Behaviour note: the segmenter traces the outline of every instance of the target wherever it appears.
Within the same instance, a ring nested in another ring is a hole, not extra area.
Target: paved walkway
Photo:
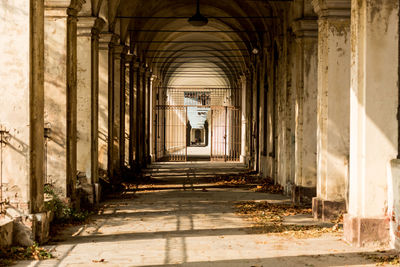
[[[235,214],[234,202],[254,200],[286,201],[284,196],[253,192],[244,188],[221,188],[210,186],[205,190],[203,184],[194,183],[192,187],[183,190],[182,183],[179,187],[174,179],[175,186],[165,187],[158,186],[154,188],[140,190],[135,193],[127,194],[121,199],[108,200],[99,215],[93,216],[91,224],[74,227],[65,230],[50,247],[54,249],[57,259],[39,262],[20,262],[17,266],[175,266],[180,265],[192,267],[218,266],[265,266],[375,266],[373,262],[358,254],[362,251],[372,251],[376,249],[360,249],[349,246],[336,235],[329,234],[313,239],[298,239],[257,233],[251,222]],[[168,171],[164,175],[164,181],[168,181]]]

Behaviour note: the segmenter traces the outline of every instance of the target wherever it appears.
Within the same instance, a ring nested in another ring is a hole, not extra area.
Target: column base
[[[306,187],[294,185],[292,189],[292,202],[295,204],[311,204],[314,197],[316,197],[316,187]]]
[[[368,218],[354,217],[349,214],[344,214],[344,237],[346,241],[354,245],[361,247],[368,245],[380,245],[378,246],[387,245],[390,241],[390,226],[388,218]]]
[[[91,184],[87,183],[88,184],[82,184],[79,188],[79,197],[82,208],[88,209],[89,210],[100,203],[101,197],[101,185],[98,183]]]
[[[46,243],[49,239],[50,224],[53,216],[51,211],[33,214],[26,215],[19,212],[19,211],[12,208],[7,208],[6,212],[6,216],[11,219],[13,223],[12,230],[12,241],[13,245],[18,246],[32,246],[35,241],[39,243]]]
[[[101,187],[100,183],[94,183],[94,194],[95,204],[98,205],[99,205],[99,204],[101,200],[102,195],[101,194]]]
[[[10,247],[13,243],[13,221],[7,218],[3,218],[5,219],[0,219],[0,237],[1,235],[0,242],[0,250],[1,248]]]
[[[312,209],[314,220],[318,220],[326,222],[329,221],[336,220],[338,217],[346,212],[346,205],[345,201],[332,201],[326,200],[316,197],[312,199]]]
[[[248,158],[244,155],[241,155],[240,158],[240,162],[246,164],[247,165],[248,164],[247,159]]]

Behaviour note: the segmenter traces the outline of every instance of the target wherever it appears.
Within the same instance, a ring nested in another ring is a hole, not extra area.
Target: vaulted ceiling
[[[117,18],[121,19],[121,36],[130,36],[135,44],[137,55],[164,78],[165,83],[169,85],[192,85],[197,83],[211,86],[215,85],[230,86],[233,80],[244,70],[251,59],[254,47],[259,51],[268,37],[268,29],[274,19],[272,8],[268,1],[242,0],[200,0],[200,9],[202,14],[210,20],[206,26],[197,27],[189,24],[188,20],[196,11],[196,0],[121,0]]]
[[[208,18],[208,24],[200,27],[192,26],[187,20],[196,13],[196,0],[86,0],[92,5],[91,9],[87,7],[83,10],[91,10],[105,19],[110,30],[119,33],[122,41],[130,39],[134,46],[135,53],[141,61],[151,68],[153,72],[163,79],[164,85],[184,85],[188,84],[231,86],[238,80],[239,74],[243,73],[255,60],[256,54],[263,54],[265,47],[271,47],[272,41],[279,30],[284,28],[285,16],[300,17],[308,12],[312,12],[311,1],[297,0],[200,0],[200,9],[202,14]],[[284,12],[290,9],[294,12]]]

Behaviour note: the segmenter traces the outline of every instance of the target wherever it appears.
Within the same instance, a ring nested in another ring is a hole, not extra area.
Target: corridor
[[[237,214],[236,204],[250,201],[276,203],[290,203],[290,199],[282,195],[255,192],[247,185],[240,187],[222,186],[212,180],[219,175],[233,175],[245,171],[241,165],[233,164],[229,166],[216,163],[207,165],[200,164],[155,164],[146,172],[154,178],[151,184],[142,185],[136,190],[128,190],[118,197],[105,201],[97,216],[93,215],[89,224],[67,228],[58,235],[47,246],[57,258],[40,262],[21,262],[16,266],[151,266],[226,267],[241,266],[245,267],[256,266],[375,266],[375,262],[366,256],[374,254],[377,248],[354,248],[343,241],[341,231],[302,238],[293,233],[279,233],[275,234],[266,232],[244,216]],[[187,169],[191,178],[187,178]],[[302,222],[311,223],[310,219]]]
[[[42,265],[134,264],[152,266],[181,263],[198,266],[232,265],[253,266],[289,265],[299,262],[310,266],[367,264],[369,260],[357,254],[363,247],[400,249],[400,5],[399,0],[42,0],[0,0],[0,249],[12,250],[15,245],[28,249],[36,242],[46,246],[53,226],[100,207],[100,211],[86,227],[69,228],[64,235],[52,236],[57,259],[46,261]],[[302,238],[296,222],[302,216],[311,229],[329,226],[323,236]],[[234,182],[217,180],[226,173],[247,178]],[[296,237],[289,238],[285,229],[297,229]],[[267,232],[278,225],[278,233]],[[268,194],[268,188],[279,195]],[[278,212],[286,208],[293,212]]]

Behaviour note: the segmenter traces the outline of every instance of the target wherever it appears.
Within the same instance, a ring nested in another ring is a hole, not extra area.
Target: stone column
[[[1,108],[0,117],[0,130],[4,138],[2,144],[2,184],[0,190],[4,192],[3,198],[9,201],[12,207],[18,209],[24,217],[23,222],[32,232],[32,236],[39,241],[44,241],[46,226],[44,222],[46,215],[44,211],[43,191],[44,185],[44,166],[43,162],[44,156],[44,8],[43,1],[35,0],[18,0],[14,1],[0,1],[0,30],[1,36],[0,49],[3,53],[0,58],[0,85],[1,91],[0,104]],[[28,213],[37,215],[27,217]],[[18,243],[22,240],[14,240]]]
[[[247,100],[247,80],[245,75],[241,75],[241,102],[242,100],[241,107],[242,111],[241,116],[241,152],[240,161],[243,163],[248,164],[248,151],[249,147],[248,142],[248,115],[247,111],[248,107]],[[210,127],[211,129],[211,124]]]
[[[141,162],[140,152],[141,148],[140,139],[140,126],[141,106],[140,108],[141,103],[140,99],[141,95],[141,78],[140,65],[139,61],[134,63],[135,91],[135,129],[136,127],[135,136],[135,164],[138,168],[139,167]]]
[[[150,116],[151,108],[150,102],[151,98],[151,86],[152,82],[151,81],[152,73],[149,69],[146,72],[146,76],[145,97],[145,106],[146,104],[145,113],[145,146],[146,144],[145,151],[145,163],[147,164],[151,162],[150,147],[151,136],[150,135],[150,126],[151,120]]]
[[[99,32],[104,24],[104,20],[94,17],[79,17],[78,26],[77,54],[78,56],[78,72],[77,76],[78,80],[77,107],[78,105],[77,118],[78,119],[77,126],[78,133],[77,148],[77,169],[82,175],[86,177],[87,181],[81,181],[82,186],[87,183],[93,186],[87,186],[83,189],[88,193],[90,203],[95,203],[99,196],[94,194],[93,190],[98,187],[98,125],[99,69]]]
[[[66,98],[67,105],[67,134],[66,138],[67,156],[67,196],[74,202],[76,199],[76,185],[77,163],[77,13],[81,8],[84,1],[82,0],[73,0],[69,9],[68,8],[67,31],[67,100]]]
[[[129,113],[129,137],[130,135],[129,142],[129,163],[131,167],[131,169],[133,169],[135,165],[135,161],[136,131],[136,115],[135,111],[136,107],[136,99],[135,92],[136,84],[135,67],[136,57],[132,56],[131,60],[129,62],[129,108],[130,106]]]
[[[113,180],[119,179],[116,177],[121,174],[120,163],[119,156],[120,158],[120,132],[121,124],[120,113],[121,97],[120,93],[121,89],[121,55],[123,50],[123,46],[119,45],[113,47],[113,89],[112,87],[113,100],[111,108],[112,108],[112,162]]]
[[[125,46],[119,45],[113,47],[113,90],[112,88],[113,100],[112,112],[113,116],[112,127],[112,144],[113,148],[112,157],[113,180],[117,179],[121,174],[123,163],[123,153],[122,155],[124,140],[124,136],[120,136],[122,132],[124,121],[122,114],[126,108],[120,106],[124,104],[125,76],[124,70],[125,66],[123,56],[126,52]]]
[[[127,51],[126,47],[122,47],[121,57],[120,62],[120,86],[119,95],[120,93],[119,100],[120,98],[119,105],[119,109],[120,109],[119,113],[120,117],[120,126],[119,131],[120,131],[119,135],[120,139],[119,146],[119,163],[120,173],[122,174],[123,171],[125,167],[125,119],[126,91],[126,67],[125,58]]]
[[[115,65],[114,62],[114,47],[117,45],[119,38],[117,35],[113,35],[109,44],[108,63],[108,150],[107,154],[108,176],[112,182],[114,178],[114,171],[115,173],[114,166],[114,94],[115,96],[114,89],[114,79],[115,81],[114,72]],[[119,81],[118,77],[116,81]]]
[[[352,2],[351,27],[351,75],[350,98],[350,167],[349,190],[349,204],[348,213],[344,218],[344,234],[346,240],[360,246],[370,243],[386,243],[389,239],[389,220],[393,220],[394,231],[393,236],[399,237],[399,209],[399,174],[394,178],[390,172],[390,162],[398,155],[398,122],[397,118],[399,101],[399,75],[398,71],[399,65],[398,59],[399,55],[399,2],[394,0],[374,1],[361,0]]]
[[[108,121],[109,117],[108,110],[108,96],[109,68],[108,63],[109,45],[112,39],[112,33],[100,33],[99,48],[99,109],[98,138],[99,168],[100,170],[98,174],[105,175],[108,168],[108,153],[107,155],[108,147]]]
[[[314,8],[319,17],[318,23],[319,27],[318,46],[318,125],[317,138],[318,142],[317,151],[318,162],[317,171],[317,197],[313,199],[313,218],[328,221],[335,219],[346,211],[346,198],[348,179],[349,144],[350,110],[350,15],[351,0],[338,1],[330,0],[313,0]]]
[[[295,87],[296,93],[296,107],[297,111],[296,118],[296,125],[295,142],[296,150],[295,155],[296,159],[295,182],[292,192],[294,202],[302,202],[311,203],[312,198],[316,196],[317,157],[317,143],[316,139],[317,127],[317,56],[318,49],[317,30],[317,22],[313,19],[303,19],[295,22],[292,27],[296,37],[296,81]]]
[[[132,157],[130,153],[131,151],[131,115],[130,117],[131,111],[131,100],[132,96],[131,91],[133,91],[133,85],[130,83],[132,82],[131,77],[131,69],[130,67],[134,58],[135,57],[131,54],[126,54],[125,57],[125,113],[124,117],[125,127],[125,131],[124,160],[126,164],[126,165],[130,170],[132,166],[131,163]]]
[[[157,92],[157,88],[159,83],[159,79],[156,75],[152,75],[151,79],[150,94],[151,105],[150,112],[150,121],[149,119],[150,127],[149,137],[150,139],[150,158],[149,163],[153,162],[151,161],[156,161],[156,145],[155,147],[157,135],[155,125],[156,121],[156,112],[155,108],[157,104],[157,100],[156,98]]]
[[[144,122],[145,118],[144,114],[145,106],[144,90],[145,84],[145,68],[139,67],[138,72],[138,82],[137,86],[138,90],[138,98],[137,96],[138,102],[137,116],[138,122],[137,120],[138,139],[137,154],[139,167],[142,167],[144,163],[144,151],[145,147],[144,142]]]
[[[67,42],[72,41],[67,39],[68,15],[69,1],[65,1],[62,6],[51,1],[45,1],[45,38],[44,49],[45,58],[44,89],[44,108],[46,133],[45,178],[46,182],[52,185],[59,196],[63,198],[67,198],[67,149],[66,145],[67,141],[67,81],[68,77],[67,68]]]

